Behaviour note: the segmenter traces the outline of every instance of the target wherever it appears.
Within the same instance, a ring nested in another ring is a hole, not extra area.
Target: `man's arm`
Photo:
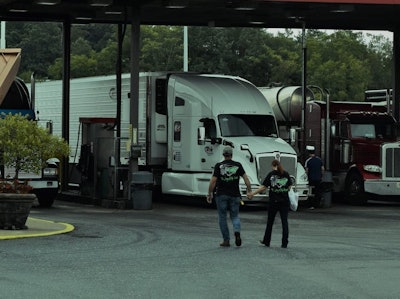
[[[251,189],[251,184],[249,180],[247,175],[245,174],[242,176],[246,185],[247,189],[247,197],[249,197],[249,193],[250,194],[252,190]]]
[[[213,192],[215,188],[217,180],[217,178],[216,176],[212,176],[210,180],[208,191],[207,197],[207,201],[208,203],[212,203],[213,196]]]

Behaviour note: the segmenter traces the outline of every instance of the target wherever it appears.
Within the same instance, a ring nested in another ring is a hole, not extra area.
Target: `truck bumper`
[[[307,200],[310,194],[310,187],[307,185],[296,185],[296,190],[294,191],[298,192],[299,196],[299,201],[303,201]]]
[[[36,189],[58,189],[59,187],[58,181],[56,180],[30,180],[29,183],[29,185],[33,187],[34,191]]]
[[[378,195],[396,196],[400,195],[400,181],[376,180],[366,180],[364,183],[364,188],[365,192]]]

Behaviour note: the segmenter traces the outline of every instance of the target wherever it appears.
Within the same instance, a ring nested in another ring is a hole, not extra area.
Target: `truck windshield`
[[[221,135],[225,137],[252,136],[274,137],[278,137],[275,121],[274,117],[270,115],[260,115],[230,114],[223,114],[218,116],[218,119],[221,131]]]
[[[380,123],[382,124],[351,124],[351,136],[354,138],[367,138],[374,139],[378,138],[379,139],[389,139],[394,137],[394,129],[392,125],[390,124]]]

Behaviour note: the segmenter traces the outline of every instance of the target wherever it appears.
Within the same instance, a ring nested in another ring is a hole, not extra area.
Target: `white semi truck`
[[[140,73],[139,80],[138,142],[141,153],[138,158],[139,170],[148,170],[155,174],[154,179],[155,185],[159,185],[163,194],[201,197],[207,194],[209,181],[215,164],[223,159],[222,152],[223,147],[228,145],[233,148],[233,159],[242,163],[254,189],[258,187],[271,168],[271,161],[278,158],[293,178],[300,200],[306,200],[310,191],[304,168],[298,161],[296,152],[291,146],[279,137],[276,121],[273,111],[259,90],[250,82],[239,77],[230,76],[183,73]],[[115,88],[115,76],[71,79],[70,130],[70,144],[79,143],[79,118],[88,117],[116,117]],[[50,93],[54,102],[54,87],[61,94],[61,81],[36,83],[36,92],[41,101],[37,106],[41,117],[57,120],[57,115],[50,115],[56,104],[61,108],[61,96],[58,103],[49,104],[44,97]],[[130,139],[132,132],[129,127],[129,103],[130,79],[129,74],[122,74],[122,90],[121,137]],[[126,150],[130,148],[129,143],[121,147],[121,162],[133,158]],[[247,201],[245,184],[241,180],[240,187],[243,199]],[[56,120],[53,127],[55,135],[61,132],[61,125]],[[267,201],[267,194],[262,194],[252,200]],[[58,107],[58,117],[61,111]]]
[[[35,98],[33,92],[30,93],[24,81],[16,76],[17,74],[21,59],[21,49],[17,48],[10,48],[6,49],[0,49],[0,118],[8,114],[20,114],[28,117],[30,120],[38,122],[37,124],[50,127],[51,121],[44,123],[39,123],[36,117],[35,110]],[[18,176],[20,181],[27,181],[32,188],[32,193],[36,194],[39,204],[43,207],[50,207],[57,197],[59,189],[59,161],[56,157],[46,161],[46,166],[38,173],[32,173],[20,172]],[[0,179],[14,178],[15,174],[15,169],[0,165]]]

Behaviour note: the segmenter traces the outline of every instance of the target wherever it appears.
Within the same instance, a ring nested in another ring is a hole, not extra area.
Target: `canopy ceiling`
[[[307,1],[295,0],[278,1],[262,0],[125,0],[0,0],[0,19],[5,21],[9,20],[40,21],[70,21],[74,23],[102,22],[111,23],[130,23],[133,9],[140,9],[141,24],[231,27],[300,28],[304,22],[306,28],[329,29],[392,30],[400,24],[400,1],[396,0],[311,0]],[[138,8],[131,8],[134,4]]]

